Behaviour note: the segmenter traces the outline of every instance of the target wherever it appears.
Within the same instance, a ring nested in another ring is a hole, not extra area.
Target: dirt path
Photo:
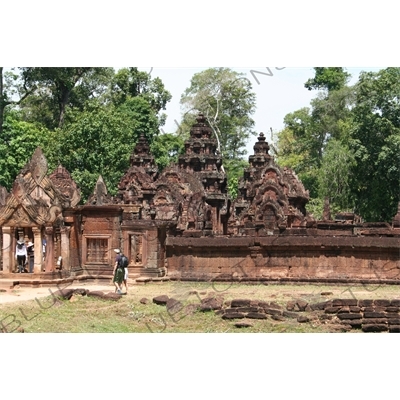
[[[60,288],[55,285],[51,287],[30,288],[28,287],[16,287],[12,289],[0,289],[0,305],[7,303],[20,302],[24,301],[33,300],[36,298],[41,298],[46,297],[50,295]],[[91,291],[98,290],[106,292],[113,292],[115,287],[111,284],[106,285],[104,284],[82,283],[72,284],[73,285],[67,286],[70,288],[78,288],[82,287]]]

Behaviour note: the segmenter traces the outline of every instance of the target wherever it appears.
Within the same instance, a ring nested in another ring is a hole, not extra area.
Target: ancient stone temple
[[[37,149],[32,158],[16,178],[11,193],[0,187],[0,215],[1,267],[0,278],[14,276],[16,269],[15,255],[17,241],[34,243],[33,274],[22,274],[17,277],[29,282],[42,282],[57,279],[110,279],[114,259],[113,248],[121,248],[129,260],[130,278],[144,280],[170,279],[181,280],[218,280],[336,282],[381,282],[400,283],[400,207],[391,225],[386,223],[362,223],[360,217],[347,213],[337,214],[333,220],[326,200],[323,220],[316,220],[307,211],[308,193],[294,172],[276,164],[263,134],[259,136],[240,184],[238,197],[234,201],[227,195],[227,182],[216,140],[203,115],[199,115],[185,144],[185,152],[176,163],[159,172],[143,134],[132,151],[129,170],[122,172],[116,196],[111,196],[100,175],[92,193],[85,205],[79,205],[80,197],[79,190],[68,172],[61,166],[48,176],[47,162],[41,150]]]
[[[67,216],[69,210],[77,206],[80,200],[79,190],[68,172],[61,165],[51,174],[47,176],[48,169],[46,160],[40,148],[35,151],[30,162],[24,167],[16,178],[10,194],[2,187],[0,199],[0,220],[2,244],[1,264],[3,272],[15,272],[15,252],[17,241],[32,242],[34,246],[34,273],[39,274],[43,272],[52,273],[61,268],[61,263],[57,264],[56,260],[60,257],[69,265],[70,245],[69,241],[70,229]]]

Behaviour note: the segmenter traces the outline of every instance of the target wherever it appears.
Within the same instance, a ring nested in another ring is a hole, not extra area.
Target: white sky
[[[248,68],[230,68],[244,74],[249,79],[253,86],[253,90],[256,94],[257,109],[253,117],[255,121],[255,129],[257,133],[263,132],[267,136],[267,141],[271,141],[270,128],[276,133],[284,127],[283,120],[286,114],[310,105],[310,100],[318,95],[316,91],[308,91],[303,84],[310,78],[314,77],[314,67],[306,67],[298,68],[292,67],[281,69],[283,67],[269,67],[270,73],[266,67],[250,67]],[[160,76],[166,88],[172,95],[172,100],[168,103],[166,113],[168,117],[163,130],[168,133],[175,132],[177,128],[175,120],[179,123],[181,119],[180,98],[185,89],[190,86],[190,80],[194,74],[206,69],[206,68],[155,68],[141,68],[141,70],[151,72],[152,77]],[[350,85],[357,81],[361,71],[378,71],[383,68],[360,67],[356,68],[345,68],[352,76]],[[252,137],[246,147],[248,152],[247,156],[253,154],[253,147],[257,137]],[[272,74],[272,76],[255,73],[249,71],[257,71]]]

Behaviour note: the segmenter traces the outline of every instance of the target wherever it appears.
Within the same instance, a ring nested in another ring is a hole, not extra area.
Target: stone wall
[[[180,280],[222,280],[263,281],[289,281],[345,283],[352,282],[400,283],[400,239],[395,237],[320,237],[273,236],[264,238],[235,237],[193,238],[166,238],[166,259],[169,278]]]

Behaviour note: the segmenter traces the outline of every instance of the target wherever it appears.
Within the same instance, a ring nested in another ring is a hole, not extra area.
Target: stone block
[[[374,300],[374,305],[378,307],[386,307],[391,306],[391,301],[386,299],[376,299],[378,300]]]
[[[166,295],[161,295],[153,298],[153,303],[154,303],[158,305],[166,305],[169,299],[170,298]]]
[[[393,313],[387,312],[386,314],[386,318],[391,319],[400,319],[400,314],[398,313]]]
[[[373,300],[366,299],[362,299],[358,301],[358,306],[361,307],[372,307],[373,305]]]
[[[235,299],[231,301],[231,306],[232,308],[241,307],[249,307],[251,303],[251,300],[247,299]]]
[[[362,324],[362,331],[365,332],[381,332],[388,331],[388,326],[383,324]]]
[[[265,313],[253,312],[249,312],[251,313],[247,313],[246,317],[252,319],[267,319],[267,315],[263,314]]]
[[[389,332],[392,333],[400,333],[400,324],[398,325],[390,325],[389,328]]]
[[[358,300],[356,299],[333,299],[332,302],[332,306],[353,306],[357,306],[358,304]]]
[[[318,310],[324,310],[328,303],[329,302],[322,302],[318,303],[310,304],[310,307],[313,311]],[[331,304],[330,302],[329,304]]]
[[[391,306],[390,307],[386,307],[386,311],[389,313],[398,313],[400,310],[400,308],[399,307],[395,307]]]
[[[74,289],[60,289],[62,290],[57,290],[57,291],[53,293],[53,296],[59,299],[68,300],[70,300],[74,293]]]
[[[220,296],[217,296],[213,297],[208,297],[204,299],[201,300],[200,311],[209,311],[222,309],[223,305],[223,298]]]
[[[386,318],[386,313],[382,312],[365,312],[364,310],[363,316],[365,319],[376,318]]]
[[[175,299],[171,298],[167,301],[166,305],[167,311],[172,314],[174,314],[178,312],[183,308],[183,304],[179,301]]]
[[[326,307],[325,309],[325,313],[330,314],[336,314],[341,308],[341,306],[336,306],[338,307]]]
[[[282,315],[285,317],[295,319],[299,316],[299,314],[295,312],[287,311],[283,311]]]
[[[351,306],[349,307],[350,311],[350,312],[357,313],[361,311],[361,307],[355,306]]]
[[[122,295],[120,294],[115,293],[113,292],[109,292],[111,293],[104,294],[103,299],[108,300],[117,301],[121,299]]]
[[[346,319],[341,322],[347,325],[349,325],[354,329],[361,329],[362,325],[362,320],[360,319]]]
[[[370,318],[366,319],[363,319],[363,324],[367,324],[386,325],[388,324],[388,320],[385,318]]]
[[[396,307],[400,307],[400,299],[392,299],[391,302],[391,306]]]
[[[385,312],[386,308],[382,307],[365,307],[364,310],[364,312],[368,312],[366,313],[373,312]]]
[[[310,320],[307,316],[303,315],[299,315],[297,319],[297,322],[301,323],[305,323],[310,322]]]
[[[243,313],[239,313],[237,312],[235,313],[230,313],[222,315],[222,319],[240,319],[245,318],[245,315]]]
[[[341,314],[338,314],[338,318],[341,320],[361,319],[362,317],[360,313],[345,313]]]
[[[273,315],[282,315],[282,311],[277,309],[271,308],[267,307],[269,308],[263,308],[263,310],[266,314]]]
[[[286,306],[286,310],[289,311],[294,311],[294,310],[296,303],[295,301],[289,301]]]
[[[308,304],[308,302],[304,300],[298,300],[297,299],[295,308],[295,310],[297,305],[299,311],[305,311]]]
[[[258,312],[260,311],[259,307],[254,307],[248,306],[250,307],[238,307],[233,309],[237,311],[238,312],[246,313],[253,312]]]

